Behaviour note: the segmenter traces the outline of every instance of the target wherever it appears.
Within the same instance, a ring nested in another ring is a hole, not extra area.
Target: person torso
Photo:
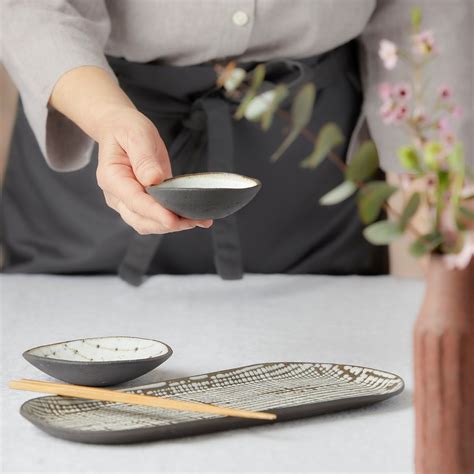
[[[112,56],[124,58],[131,61],[146,62],[159,59],[168,64],[177,65],[190,65],[230,57],[245,61],[261,61],[276,57],[304,58],[330,50],[356,37],[362,32],[375,8],[377,0],[175,0],[171,2],[167,0],[107,0],[106,5],[110,20],[111,31],[105,52]]]

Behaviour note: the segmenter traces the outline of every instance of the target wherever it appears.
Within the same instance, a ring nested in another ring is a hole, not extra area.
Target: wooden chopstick
[[[265,420],[274,420],[278,417],[274,413],[260,412],[256,412],[238,409],[222,407],[198,402],[192,402],[139,394],[135,394],[107,389],[69,384],[61,384],[49,382],[24,379],[11,381],[9,385],[11,389],[53,394],[63,396],[74,397],[91,400],[95,400],[162,408],[183,411],[214,414],[227,416]]]

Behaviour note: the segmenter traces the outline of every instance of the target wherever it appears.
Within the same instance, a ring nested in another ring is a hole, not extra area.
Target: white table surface
[[[423,291],[422,282],[384,277],[266,276],[250,275],[238,282],[225,282],[213,276],[154,276],[140,288],[131,288],[115,277],[5,276],[0,277],[1,290],[2,390],[2,472],[162,472],[166,471],[219,472],[402,472],[411,472],[413,467],[413,431],[411,349],[411,331]],[[57,341],[101,335],[133,335],[160,339],[172,346],[175,354],[161,367],[127,385],[134,385],[262,362],[294,361],[337,362],[373,367],[399,374],[406,382],[405,392],[392,399],[366,408],[275,425],[138,445],[118,446],[84,445],[54,438],[40,431],[19,415],[20,404],[36,394],[11,391],[6,386],[8,380],[15,378],[50,379],[22,359],[22,352],[31,347]]]

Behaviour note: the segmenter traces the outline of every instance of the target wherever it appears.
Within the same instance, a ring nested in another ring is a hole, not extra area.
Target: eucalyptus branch
[[[331,150],[327,157],[344,173],[347,167],[347,166],[343,160],[336,154]],[[300,135],[313,145],[317,138],[316,134],[306,127],[301,130]],[[289,123],[292,123],[291,115],[286,111],[280,108],[276,109],[276,115]]]
[[[334,150],[345,142],[342,133],[336,123],[326,123],[315,133],[308,128],[313,112],[316,93],[314,84],[308,83],[302,86],[292,99],[290,112],[281,107],[289,91],[285,84],[278,84],[272,89],[260,92],[265,76],[265,67],[262,63],[249,73],[231,63],[224,67],[217,65],[218,85],[226,90],[225,94],[240,103],[234,117],[260,123],[264,131],[269,129],[275,115],[289,125],[288,133],[270,159],[274,161],[280,158],[297,138],[301,137],[313,145],[312,153],[301,161],[301,167],[314,169],[327,158],[334,163],[344,176],[344,181],[320,198],[321,205],[337,204],[357,193],[357,206],[362,222],[368,226],[363,229],[365,238],[375,244],[388,244],[407,230],[416,238],[410,250],[414,255],[419,256],[430,252],[453,253],[462,246],[463,230],[474,229],[474,214],[462,199],[465,182],[474,180],[465,165],[461,142],[447,129],[448,117],[459,117],[461,109],[451,102],[451,89],[440,85],[436,99],[425,111],[427,86],[423,76],[425,66],[435,58],[437,51],[433,31],[421,29],[421,9],[413,8],[412,13],[411,47],[404,51],[387,38],[380,41],[379,55],[386,69],[394,69],[400,60],[411,68],[411,76],[407,82],[390,83],[385,82],[380,85],[379,93],[382,100],[381,115],[387,125],[394,124],[403,129],[410,138],[410,143],[399,148],[397,153],[401,165],[416,180],[424,179],[425,189],[416,191],[412,188],[404,201],[402,211],[395,209],[388,199],[401,188],[373,178],[379,166],[378,152],[371,141],[363,142],[355,152],[350,162],[346,163]],[[411,221],[420,205],[426,205],[433,216],[431,232],[424,233]],[[382,209],[391,219],[376,221]],[[452,225],[448,230],[442,229],[447,215]],[[473,223],[464,224],[469,218]],[[453,234],[456,241],[453,245]]]

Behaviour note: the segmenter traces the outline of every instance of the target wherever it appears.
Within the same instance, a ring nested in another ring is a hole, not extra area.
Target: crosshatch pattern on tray
[[[177,399],[194,401],[257,411],[261,411],[309,404],[320,403],[348,398],[378,395],[383,396],[399,391],[403,386],[403,381],[395,375],[371,369],[344,365],[304,363],[275,363],[257,365],[150,385],[127,391]],[[52,396],[30,400],[25,408],[35,418],[59,427],[84,431],[125,430],[137,428],[155,427],[219,417],[218,415],[184,412],[106,402],[89,401]]]

